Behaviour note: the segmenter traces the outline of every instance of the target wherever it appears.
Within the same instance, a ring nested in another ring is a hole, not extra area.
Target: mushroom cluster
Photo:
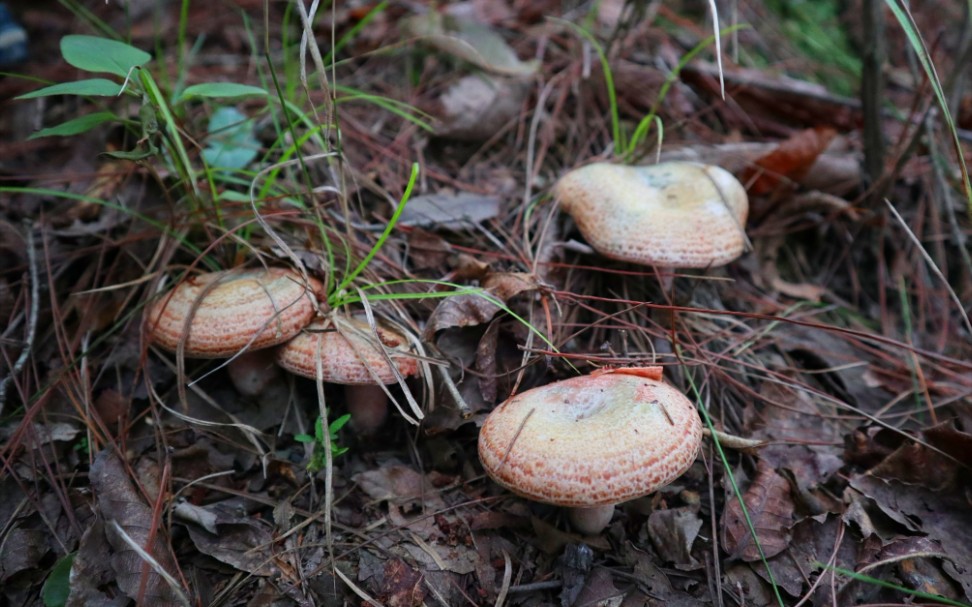
[[[695,460],[701,444],[702,422],[691,400],[661,379],[661,367],[637,367],[606,370],[549,384],[513,396],[488,415],[480,431],[478,449],[483,468],[493,480],[514,493],[533,500],[571,508],[568,515],[573,527],[584,534],[597,534],[610,522],[615,504],[643,497],[672,482],[687,470]]]
[[[417,361],[409,352],[409,343],[404,335],[379,323],[375,332],[367,321],[355,318],[345,320],[333,315],[325,321],[314,320],[321,283],[313,278],[305,279],[289,269],[271,268],[251,270],[215,272],[190,277],[159,298],[150,308],[147,315],[148,334],[153,342],[170,351],[197,358],[234,358],[228,367],[229,376],[240,393],[252,396],[260,393],[274,370],[274,363],[295,374],[347,386],[347,406],[352,425],[364,433],[374,432],[388,415],[384,385],[418,373]],[[268,355],[265,348],[280,346]]]

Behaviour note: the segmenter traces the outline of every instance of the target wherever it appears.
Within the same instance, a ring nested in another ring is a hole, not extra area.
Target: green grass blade
[[[822,569],[830,570],[855,580],[894,590],[920,599],[929,600],[956,607],[970,607],[968,603],[963,603],[946,597],[912,589],[843,568],[829,565],[819,562],[815,562],[814,565]]]
[[[402,198],[389,221],[385,229],[364,259],[350,272],[345,276],[335,289],[331,297],[338,297],[368,265],[383,245],[396,225],[410,197],[419,174],[419,163],[413,163],[409,180]],[[330,300],[328,304],[334,304]]]
[[[892,12],[905,33],[931,85],[953,140],[953,144],[958,158],[967,200],[967,213],[972,217],[972,184],[955,123],[948,106],[942,86],[935,67],[929,56],[927,48],[907,7],[898,0],[884,0],[886,4]],[[955,69],[961,69],[961,65]]]
[[[619,155],[627,148],[621,128],[617,99],[617,95],[609,62],[603,48],[592,34],[586,29],[569,21],[557,18],[547,17],[553,21],[566,25],[591,44],[597,54],[602,67],[608,96],[611,116],[612,132],[615,153]]]
[[[678,81],[681,71],[700,53],[710,45],[716,42],[717,38],[713,35],[705,38],[683,56],[676,66],[668,76],[659,91],[658,95],[649,112],[639,123],[625,151],[625,160],[630,159],[637,147],[646,136],[651,125],[656,119],[658,110],[674,83]],[[748,24],[737,24],[720,30],[723,36],[729,35],[743,29],[749,29]]]
[[[737,483],[724,450],[718,438],[718,434],[706,408],[702,406],[702,397],[691,373],[686,373],[686,377],[704,421],[710,432],[711,439],[722,463],[727,478],[740,505],[748,529],[759,554],[772,587],[777,602],[780,607],[786,607],[774,575],[764,551],[744,500],[742,492]]]

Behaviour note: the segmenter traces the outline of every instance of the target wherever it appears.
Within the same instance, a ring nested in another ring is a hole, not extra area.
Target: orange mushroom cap
[[[563,506],[587,508],[617,504],[649,494],[680,476],[694,461],[701,445],[702,425],[694,404],[678,390],[641,369],[617,369],[548,384],[514,396],[498,406],[486,419],[479,436],[479,456],[488,475],[500,485],[515,493],[533,500]]]
[[[233,270],[193,276],[180,283],[153,304],[148,313],[148,330],[152,341],[171,351],[176,351],[180,342],[185,338],[184,354],[191,357],[216,358],[232,356],[247,347],[251,350],[269,347],[289,340],[310,322],[315,312],[314,293],[322,287],[314,278],[307,287],[300,275],[288,269],[271,268],[240,271]]]
[[[567,173],[555,185],[553,192],[564,210],[573,217],[580,231],[594,249],[610,258],[648,265],[677,268],[699,268],[723,265],[739,257],[745,249],[747,242],[744,229],[748,213],[748,198],[742,185],[727,170],[714,166],[687,162],[672,162],[655,165],[631,167],[602,163],[591,164]]]
[[[397,377],[374,341],[375,334],[365,319],[355,317],[340,321],[345,325],[340,332],[331,324],[319,320],[313,323],[277,351],[277,363],[286,370],[305,377],[317,379],[317,353],[321,358],[321,380],[328,382],[347,385],[377,384],[371,372],[384,384],[394,383]],[[418,360],[407,354],[408,339],[397,331],[378,323],[376,335],[403,377],[415,375],[418,371]]]

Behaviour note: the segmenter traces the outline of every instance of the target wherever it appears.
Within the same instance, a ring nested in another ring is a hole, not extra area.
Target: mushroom
[[[365,318],[353,317],[349,319],[335,319],[315,322],[277,350],[277,363],[287,371],[301,376],[344,385],[347,410],[351,417],[350,423],[358,431],[364,434],[374,433],[387,418],[388,404],[384,385],[396,383],[397,377],[389,362],[393,362],[402,378],[418,373],[418,360],[407,352],[408,337],[382,324],[377,324],[377,338],[381,343],[375,344],[375,333]],[[334,325],[335,320],[342,325],[339,330]]]
[[[192,276],[179,284],[153,304],[148,313],[148,330],[151,341],[175,353],[181,345],[186,356],[201,358],[217,358],[233,356],[244,350],[256,350],[276,345],[291,339],[310,322],[316,310],[314,293],[322,287],[317,280],[311,278],[307,284],[299,274],[289,269],[271,268],[239,271],[233,270]]]
[[[744,187],[732,174],[720,167],[688,162],[671,162],[648,166],[629,167],[603,163],[592,164],[566,173],[554,187],[553,194],[565,211],[572,216],[583,236],[596,251],[609,258],[665,268],[703,268],[727,264],[741,255],[747,244],[744,228],[748,212],[748,199]]]
[[[661,367],[635,367],[606,370],[545,385],[511,397],[490,413],[480,431],[478,449],[483,468],[493,480],[514,493],[533,500],[571,508],[568,516],[574,528],[585,534],[597,534],[610,522],[615,504],[645,496],[677,479],[694,461],[701,445],[702,424],[693,402],[661,379]]]

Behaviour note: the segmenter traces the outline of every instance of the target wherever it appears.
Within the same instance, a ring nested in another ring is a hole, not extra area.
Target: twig
[[[861,98],[864,121],[865,165],[871,183],[878,182],[884,171],[884,144],[882,126],[881,106],[883,102],[884,79],[882,67],[887,54],[884,33],[883,1],[878,0],[866,0],[863,9],[863,25],[865,32],[865,47],[862,53],[862,73]]]
[[[26,364],[30,356],[36,334],[36,329],[39,312],[39,275],[33,233],[33,224],[29,221],[25,221],[29,275],[31,293],[30,298],[30,308],[28,317],[27,334],[22,351],[12,367],[8,376],[0,380],[0,415],[3,415],[8,385]]]

